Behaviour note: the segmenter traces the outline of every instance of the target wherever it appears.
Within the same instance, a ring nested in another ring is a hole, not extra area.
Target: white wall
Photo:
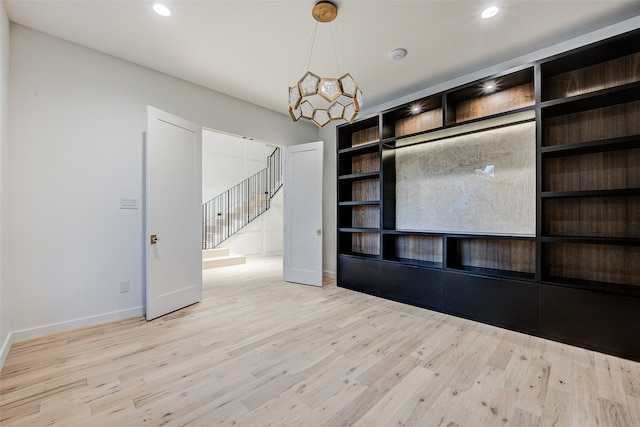
[[[202,157],[203,163],[202,167],[203,183],[203,203],[217,196],[223,192],[240,183],[263,169],[267,167],[267,158],[275,148],[264,143],[211,131],[204,131],[202,141],[203,152]]]
[[[283,205],[283,192],[281,189],[271,201],[271,205],[269,209],[238,232],[221,244],[221,246],[229,249],[231,253],[249,256],[274,256],[283,254],[283,236],[284,232]]]
[[[10,26],[4,2],[0,1],[0,350],[4,347],[9,335],[8,310],[8,301],[5,297],[6,271],[6,252],[5,244],[6,226],[6,198],[8,194],[8,182],[7,177],[8,173],[9,115],[9,54]],[[0,351],[0,367],[3,364],[5,353]]]
[[[284,145],[317,140],[318,130],[311,124],[292,123],[288,117],[18,25],[11,24],[10,81],[9,177],[11,186],[8,196],[8,228],[2,237],[10,249],[7,260],[8,270],[3,283],[3,327],[12,341],[141,313],[144,303],[143,280],[143,210],[119,210],[119,197],[143,198],[143,134],[146,128],[146,104],[152,105],[210,128]],[[131,292],[119,294],[119,281],[130,280]]]
[[[368,106],[359,115],[359,119],[411,101],[480,79],[505,70],[542,59],[609,37],[629,31],[640,27],[640,17],[636,17],[602,29],[532,53],[523,56],[443,83],[402,97],[380,105]],[[323,268],[326,273],[335,273],[337,257],[336,236],[336,123],[330,123],[320,130],[320,139],[325,142],[324,166],[323,227],[325,231],[323,236]],[[364,94],[366,103],[366,88],[362,88]]]

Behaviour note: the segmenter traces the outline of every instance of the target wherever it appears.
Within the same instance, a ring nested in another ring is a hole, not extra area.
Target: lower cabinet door
[[[370,260],[345,256],[338,256],[337,285],[349,289],[363,292],[375,295],[380,295],[379,284],[379,266],[380,262],[376,260]]]
[[[382,262],[380,266],[380,289],[381,295],[387,298],[421,307],[442,310],[443,286],[443,271],[410,266],[386,262]]]
[[[550,285],[540,285],[539,296],[540,303],[539,318],[539,330],[541,335],[559,341],[613,354],[622,357],[640,361],[640,298],[594,291],[582,290]]]
[[[505,279],[480,277],[472,275],[447,271],[444,278],[443,307],[445,312],[518,331],[533,333],[537,333],[537,310],[538,284]]]

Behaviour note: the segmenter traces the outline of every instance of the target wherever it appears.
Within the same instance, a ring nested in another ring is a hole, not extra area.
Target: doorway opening
[[[277,145],[203,128],[202,159],[203,246],[203,269],[215,268],[244,263],[247,257],[268,256],[283,256],[283,191],[281,191],[283,168],[280,164],[280,149]]]

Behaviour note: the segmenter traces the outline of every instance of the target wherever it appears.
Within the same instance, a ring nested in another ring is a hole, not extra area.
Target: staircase
[[[202,233],[203,269],[216,266],[229,265],[236,263],[245,263],[239,261],[239,255],[231,255],[222,253],[208,252],[218,248],[222,243],[269,209],[273,197],[283,185],[283,157],[282,150],[278,147],[267,158],[267,167],[259,172],[202,205]],[[211,261],[220,257],[220,260]]]

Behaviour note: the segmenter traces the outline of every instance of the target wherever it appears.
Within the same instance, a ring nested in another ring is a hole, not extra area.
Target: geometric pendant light
[[[350,123],[354,121],[363,104],[362,93],[352,76],[348,73],[338,78],[327,78],[321,77],[308,70],[315,38],[315,31],[314,31],[307,64],[307,71],[294,86],[289,88],[288,104],[291,118],[295,121],[302,119],[309,120],[321,127],[333,120],[346,120]],[[337,6],[329,1],[321,1],[313,7],[312,14],[316,22],[332,22],[337,16]]]

